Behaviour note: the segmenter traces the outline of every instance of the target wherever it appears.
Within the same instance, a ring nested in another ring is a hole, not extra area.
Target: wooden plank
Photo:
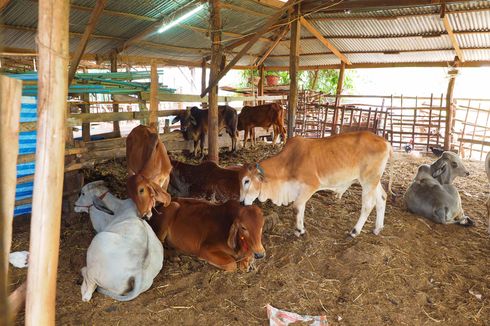
[[[206,96],[202,98],[198,95],[180,94],[175,94],[165,93],[159,92],[159,100],[163,102],[199,102],[208,101],[208,97]],[[239,101],[249,101],[253,100],[253,96],[218,96],[218,102],[222,103],[226,102]],[[267,100],[271,101],[278,100],[282,100],[286,97],[282,95],[276,95],[274,96],[264,96],[254,98],[257,100]],[[149,92],[142,92],[142,99],[147,100],[149,99]]]
[[[210,89],[216,86],[219,81],[240,59],[255,43],[271,26],[279,20],[286,10],[290,8],[295,2],[295,0],[288,0],[288,2],[282,7],[272,16],[267,21],[259,30],[254,33],[252,38],[248,42],[240,51],[227,65],[224,69],[220,71],[216,78],[210,81],[208,87],[201,93],[201,97],[203,97],[208,93]]]
[[[300,20],[299,22],[300,12],[299,5],[294,6],[294,13],[292,14],[291,33],[290,56],[290,66],[289,70],[290,80],[290,88],[288,106],[288,120],[287,137],[290,138],[294,136],[295,132],[296,117],[296,113],[298,102],[298,77],[299,55],[299,49],[300,45],[299,42],[301,29],[300,28]]]
[[[81,154],[87,152],[87,148],[83,147],[77,147],[73,148],[66,148],[65,151],[65,156],[72,155],[76,155]],[[17,159],[17,164],[25,163],[34,161],[35,159],[35,154],[27,154],[23,155],[19,155]]]
[[[451,43],[455,51],[457,56],[461,62],[465,61],[463,53],[460,47],[456,37],[453,32],[453,29],[447,15],[445,15],[442,18],[443,23],[446,30],[451,41]]]
[[[10,251],[12,238],[12,227],[14,210],[16,186],[16,161],[18,153],[18,141],[22,88],[22,81],[4,76],[0,76],[0,111],[2,114],[2,122],[0,125],[0,139],[4,140],[0,142],[0,175],[0,263],[0,315],[5,321],[5,325],[12,323],[14,317],[11,313],[7,299],[8,295],[8,259]]]
[[[218,135],[219,131],[218,124],[218,80],[217,78],[219,74],[222,61],[221,30],[222,26],[221,17],[221,0],[210,0],[209,4],[210,4],[211,36],[211,47],[212,51],[211,56],[211,64],[209,82],[211,85],[213,80],[217,80],[215,84],[211,86],[209,90],[208,125],[208,159],[218,164],[219,160]]]
[[[344,63],[348,65],[352,64],[351,63],[335,46],[326,39],[323,36],[315,27],[304,18],[300,16],[300,21],[303,26],[312,34],[336,56]]]
[[[65,146],[64,141],[68,76],[66,68],[68,64],[69,44],[68,24],[69,16],[69,0],[39,0],[38,38],[39,50],[39,70],[38,121],[36,152],[36,171],[34,179],[33,204],[31,221],[29,266],[27,280],[26,311],[25,321],[26,325],[55,325],[56,280],[59,251],[62,194],[64,157]]]
[[[261,56],[261,57],[256,64],[256,66],[261,66],[265,60],[266,60],[282,39],[287,33],[289,31],[290,25],[286,25],[282,30],[277,36],[275,40],[272,45],[268,46],[266,50]]]
[[[97,0],[96,5],[89,19],[88,23],[75,51],[73,56],[70,62],[70,67],[68,75],[68,84],[71,84],[83,54],[85,50],[89,40],[101,15],[103,10],[107,3],[107,0]]]
[[[158,95],[158,91],[159,87],[158,82],[158,76],[157,65],[154,61],[151,64],[151,78],[150,101],[150,106],[149,123],[149,127],[154,129],[159,134],[158,117],[158,108],[159,104]]]

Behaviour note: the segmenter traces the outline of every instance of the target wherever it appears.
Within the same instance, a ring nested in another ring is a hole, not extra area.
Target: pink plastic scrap
[[[327,320],[325,315],[318,316],[300,315],[295,313],[282,310],[276,308],[268,304],[266,307],[270,326],[286,326],[292,323],[297,322],[305,322],[312,326],[324,326],[328,325]]]

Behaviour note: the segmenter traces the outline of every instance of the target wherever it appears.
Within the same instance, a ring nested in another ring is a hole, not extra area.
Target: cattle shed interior
[[[426,154],[435,149],[455,151],[476,171],[467,182],[456,183],[463,189],[462,200],[479,222],[477,230],[449,229],[412,217],[417,226],[409,226],[410,215],[401,208],[401,197],[387,213],[405,218],[383,239],[371,238],[364,244],[346,241],[339,233],[351,223],[335,220],[337,211],[347,216],[357,213],[359,188],[348,194],[345,208],[330,195],[318,194],[307,212],[308,219],[325,210],[319,199],[333,202],[323,219],[331,222],[317,223],[304,243],[280,232],[288,230],[290,211],[264,203],[263,210],[275,217],[266,241],[277,261],[265,264],[261,273],[270,275],[265,281],[257,281],[253,275],[216,275],[213,268],[178,256],[164,276],[178,285],[174,289],[161,275],[150,298],[157,301],[160,295],[176,295],[160,309],[147,301],[134,303],[129,309],[141,324],[165,323],[170,324],[265,324],[262,307],[252,305],[276,300],[285,309],[313,315],[326,314],[330,323],[362,324],[363,311],[372,309],[366,316],[370,324],[414,324],[433,323],[485,325],[490,322],[489,242],[483,229],[483,195],[489,193],[481,162],[490,148],[490,98],[458,98],[453,96],[459,71],[490,66],[490,1],[426,0],[379,1],[375,0],[136,0],[0,0],[0,138],[0,187],[1,215],[0,268],[0,313],[9,324],[26,299],[25,313],[19,313],[25,324],[46,324],[63,323],[90,323],[131,324],[130,317],[108,299],[98,301],[102,310],[91,313],[79,301],[78,273],[80,252],[62,251],[68,246],[87,248],[93,235],[89,223],[73,217],[73,205],[84,182],[107,176],[119,186],[111,190],[122,196],[127,129],[142,123],[156,128],[170,155],[194,163],[199,161],[183,154],[193,149],[193,142],[184,138],[171,119],[193,105],[209,110],[209,130],[206,141],[208,159],[226,165],[257,162],[280,150],[263,143],[255,150],[240,148],[240,154],[231,155],[219,150],[230,145],[229,136],[218,131],[218,105],[230,104],[240,112],[242,106],[276,102],[284,106],[288,138],[297,135],[309,138],[325,137],[349,131],[368,130],[385,138],[403,158],[394,164],[398,171],[400,198],[418,164],[431,162],[426,156],[412,160],[403,153],[406,148]],[[442,67],[447,69],[447,92],[440,94],[353,94],[343,94],[345,70],[388,68],[393,67]],[[340,72],[335,94],[300,89],[297,76],[299,71],[317,71],[330,68]],[[182,94],[165,83],[164,67],[189,67],[200,89],[192,94]],[[411,244],[396,232],[422,239],[413,246],[419,250],[443,246],[452,238],[461,242],[448,244],[443,258],[436,258],[446,276],[439,279],[432,274],[437,268],[426,252],[416,259],[404,245]],[[220,81],[231,69],[257,71],[258,81],[246,89],[231,95]],[[21,248],[30,251],[29,272],[9,271],[8,253]],[[363,296],[376,300],[379,290],[366,273],[371,271],[381,283],[386,275],[385,299],[388,305],[364,302]],[[224,287],[233,288],[216,308],[196,303]],[[266,75],[288,70],[289,84],[267,90]],[[204,287],[203,293],[192,295],[188,302],[184,294],[186,281],[195,292]],[[329,254],[329,247],[335,253],[326,266],[316,253]],[[413,288],[396,296],[390,291],[402,285]],[[324,227],[338,229],[328,232],[329,240],[320,238]],[[257,129],[257,137],[267,139],[271,132]],[[433,269],[420,279],[413,274],[422,273],[425,266]],[[148,317],[135,312],[149,305]],[[252,282],[259,282],[263,290],[251,290]],[[294,242],[291,254],[280,248]],[[322,291],[331,300],[331,304],[322,300]],[[461,276],[466,266],[471,270],[468,276]],[[473,249],[472,255],[463,251],[463,246]],[[406,269],[402,257],[415,269]],[[65,302],[72,308],[58,307]]]

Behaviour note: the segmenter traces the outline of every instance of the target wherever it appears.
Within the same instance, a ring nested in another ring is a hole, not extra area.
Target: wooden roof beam
[[[324,45],[329,49],[343,62],[348,65],[352,64],[351,63],[335,46],[326,39],[323,36],[320,32],[303,17],[300,17],[300,23]]]
[[[255,65],[258,66],[262,65],[264,61],[268,58],[271,53],[279,43],[284,36],[286,35],[290,28],[290,25],[286,25],[288,26],[283,27],[282,31],[280,31],[276,37],[276,39],[271,46],[269,46],[266,50],[261,56],[261,57],[257,62]]]
[[[191,25],[185,24],[179,24],[178,26],[186,29],[198,32],[205,34],[209,34],[209,30],[207,29]],[[222,31],[222,35],[238,38],[242,38],[246,36],[238,33]],[[260,36],[259,41],[268,42],[272,42],[271,40],[265,37],[261,37]],[[224,40],[222,41],[226,41],[228,40]],[[221,5],[224,6],[224,4]]]
[[[10,0],[0,0],[0,11],[4,9],[10,2]]]
[[[208,87],[201,93],[201,97],[204,97],[209,91],[209,90],[217,85],[219,81],[240,59],[255,43],[261,36],[265,33],[275,24],[280,20],[286,10],[290,8],[298,2],[297,0],[288,0],[275,14],[270,17],[267,21],[258,31],[254,33],[252,38],[249,41],[240,51],[219,73],[214,80],[210,80]]]
[[[70,62],[70,67],[68,75],[68,85],[70,85],[74,77],[80,61],[85,50],[91,35],[100,17],[103,10],[107,3],[107,0],[97,0],[96,5],[89,19],[88,23],[84,32],[81,38],[73,56]]]
[[[452,45],[455,51],[456,55],[461,62],[464,62],[464,57],[463,52],[460,47],[456,37],[453,31],[453,29],[447,15],[445,14],[446,4],[444,3],[442,4],[441,5],[441,17],[445,28],[447,32],[450,39]]]

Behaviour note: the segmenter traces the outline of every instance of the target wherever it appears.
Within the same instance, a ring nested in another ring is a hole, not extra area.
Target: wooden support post
[[[345,69],[345,62],[342,62],[341,65],[340,72],[339,70],[339,75],[336,92],[335,105],[333,118],[332,125],[332,135],[337,134],[337,130],[336,127],[338,123],[338,112],[341,98],[338,96],[340,96],[342,92],[344,79]]]
[[[217,163],[219,162],[218,131],[218,83],[219,79],[217,78],[219,73],[222,59],[221,32],[221,16],[220,14],[221,0],[210,0],[211,35],[212,50],[211,59],[211,66],[209,80],[210,89],[209,94],[208,130],[208,159]],[[217,83],[212,84],[213,80]]]
[[[299,18],[300,16],[300,9],[299,5],[295,5],[294,10],[292,17],[291,30],[290,53],[290,65],[289,69],[290,81],[289,106],[288,111],[288,122],[287,137],[290,138],[294,136],[294,132],[296,121],[296,111],[298,103],[298,76],[297,76],[299,64],[299,49],[300,31],[301,31]]]
[[[88,93],[84,93],[80,95],[82,100],[88,104],[82,104],[82,110],[81,108],[82,113],[90,113],[90,97]],[[82,123],[82,139],[85,143],[86,142],[90,141],[90,123]]]
[[[159,134],[158,117],[158,106],[159,102],[158,95],[159,88],[158,81],[158,76],[157,65],[154,61],[151,64],[151,77],[150,100],[150,108],[149,123],[149,127],[154,129]]]
[[[459,61],[456,56],[454,63],[454,69],[450,70],[449,73],[450,80],[449,81],[446,96],[446,121],[444,143],[444,150],[450,150],[452,143],[452,131],[453,127],[454,117],[455,110],[452,104],[453,100],[453,94],[455,82],[456,77],[458,72],[457,68],[459,65]]]
[[[25,324],[30,325],[55,325],[56,277],[57,273],[59,249],[62,194],[64,171],[66,109],[68,78],[67,70],[69,50],[69,36],[68,32],[69,10],[70,4],[68,0],[39,0],[38,42],[39,46],[39,66],[38,121],[32,215],[31,219],[29,267],[27,281],[27,294]]]
[[[207,59],[205,58],[203,58],[201,64],[201,71],[202,75],[201,80],[201,94],[206,88],[206,65]],[[202,102],[201,105],[203,109],[207,107],[207,102]]]
[[[264,94],[264,77],[265,79],[264,72],[264,67],[262,64],[259,68],[259,78],[260,78],[258,86],[258,96],[263,96]],[[258,103],[260,105],[265,103],[265,101],[261,100],[259,100]]]
[[[8,259],[11,246],[13,217],[14,211],[16,186],[17,182],[16,177],[16,168],[18,152],[18,139],[22,90],[22,82],[16,79],[0,76],[0,111],[2,114],[2,122],[0,125],[0,139],[4,140],[0,142],[0,247],[0,315],[7,325],[11,323],[13,317],[9,311],[10,308],[7,302],[8,286]]]
[[[112,53],[111,58],[111,72],[117,72],[117,53]],[[113,129],[114,137],[116,138],[121,137],[119,121],[114,121],[113,124]],[[113,103],[113,112],[119,112],[119,104],[115,103],[114,105]],[[112,95],[111,96],[112,101],[115,101],[115,97],[116,96]]]
[[[106,6],[107,0],[98,0],[96,6],[93,11],[90,17],[89,21],[77,47],[70,62],[70,67],[68,76],[68,84],[71,84],[79,64],[89,40],[91,35],[93,32],[101,14]]]

